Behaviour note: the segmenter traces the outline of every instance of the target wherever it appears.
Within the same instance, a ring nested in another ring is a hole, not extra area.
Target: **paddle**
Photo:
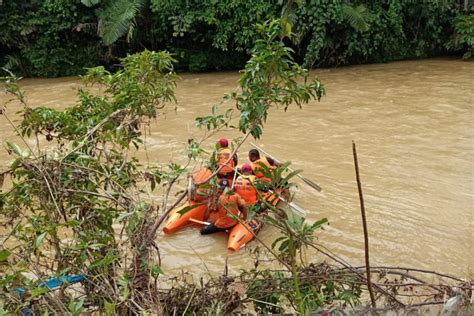
[[[319,192],[323,191],[322,190],[321,187],[314,182],[307,178],[300,175],[301,174],[297,174],[295,175],[306,183],[306,184]],[[255,147],[266,155],[278,162],[278,159],[268,153],[261,148],[254,144],[255,143],[250,142],[251,145]],[[288,167],[288,170],[293,171],[295,171],[294,170]]]
[[[278,197],[278,199],[286,203],[291,208],[294,213],[302,218],[306,218],[306,211],[296,204],[292,202],[289,202],[282,197],[277,193],[271,190],[269,192]]]
[[[284,199],[281,197],[279,197],[280,200],[287,203],[290,207],[291,208],[293,209],[295,213],[302,218],[306,218],[306,211],[299,206],[292,202],[289,202]]]
[[[233,168],[234,172],[233,180],[232,185],[232,190],[234,189],[235,185],[236,177],[237,179],[238,170],[237,168]]]

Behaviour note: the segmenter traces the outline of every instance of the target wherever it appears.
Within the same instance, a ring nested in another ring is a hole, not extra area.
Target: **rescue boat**
[[[203,193],[206,189],[197,187],[196,191],[202,194],[192,194],[191,199],[171,211],[166,220],[164,225],[163,232],[166,234],[171,234],[191,224],[202,223],[206,220],[206,214],[208,210],[208,202],[203,197]],[[256,220],[258,219],[253,219],[249,222],[243,222],[239,223],[230,229],[228,239],[227,248],[233,252],[237,251],[253,240],[263,226],[263,222]],[[208,169],[204,169],[197,172],[193,177],[195,183],[200,183],[209,178],[212,174]],[[276,206],[280,200],[276,196],[270,193],[263,193],[266,200]],[[201,226],[204,224],[197,224]]]

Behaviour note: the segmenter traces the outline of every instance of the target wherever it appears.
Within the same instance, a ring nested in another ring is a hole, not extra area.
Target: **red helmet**
[[[223,148],[228,147],[228,140],[225,138],[221,138],[218,142],[218,144],[221,145],[219,146]]]
[[[245,163],[245,165],[244,163],[240,169],[242,171],[252,171],[252,169],[250,165],[251,164]]]

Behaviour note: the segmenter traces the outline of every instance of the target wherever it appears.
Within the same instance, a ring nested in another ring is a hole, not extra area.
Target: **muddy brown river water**
[[[474,143],[473,96],[474,63],[451,59],[428,59],[320,70],[316,72],[326,85],[327,95],[320,103],[312,102],[300,110],[293,108],[287,112],[272,110],[262,138],[256,143],[277,157],[292,161],[293,167],[304,169],[304,175],[315,181],[324,189],[320,194],[299,182],[295,202],[308,211],[309,222],[327,216],[331,226],[318,234],[319,242],[355,266],[364,262],[363,235],[352,154],[351,141],[356,141],[368,220],[372,264],[425,268],[472,278],[474,257],[473,171]],[[210,113],[210,105],[220,101],[223,94],[235,88],[239,74],[235,72],[201,74],[183,74],[176,90],[179,105],[176,111],[170,109],[153,124],[146,142],[149,162],[153,164],[182,159],[181,155],[188,138],[202,136],[203,132],[194,127],[193,118]],[[225,247],[226,239],[222,236],[200,236],[197,229],[189,228],[171,236],[158,235],[157,240],[162,253],[164,271],[171,274],[186,270],[196,274],[222,273],[226,257],[231,271],[251,267],[249,253],[257,244],[249,244],[243,252],[229,253]],[[42,105],[62,108],[73,103],[81,82],[76,78],[30,79],[21,81],[31,105]],[[0,140],[10,139],[19,142],[4,117],[0,116]],[[276,231],[266,226],[260,235],[264,242],[271,243]],[[4,169],[11,158],[2,148],[0,152],[0,169]],[[308,252],[306,257],[311,260],[326,260],[322,255]],[[251,144],[245,144],[240,154],[240,161],[244,160]],[[235,137],[240,135],[235,131],[227,131],[222,136]],[[8,113],[16,112],[15,103],[8,106]],[[143,151],[138,155],[146,164],[147,156]],[[0,104],[6,100],[6,96],[0,93]],[[211,148],[213,141],[208,141],[207,148]]]

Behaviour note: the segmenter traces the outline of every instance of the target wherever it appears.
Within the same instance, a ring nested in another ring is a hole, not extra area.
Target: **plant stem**
[[[296,258],[296,251],[292,234],[293,233],[289,232],[289,245],[291,265],[291,271],[293,280],[293,284],[295,296],[295,300],[298,308],[298,310],[301,315],[305,315],[305,309],[302,298],[299,283],[298,272]]]

